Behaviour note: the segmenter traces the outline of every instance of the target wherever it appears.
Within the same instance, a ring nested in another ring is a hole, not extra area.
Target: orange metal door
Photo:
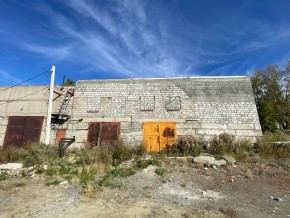
[[[166,147],[167,146],[171,146],[174,141],[177,137],[176,130],[176,124],[172,122],[160,122],[159,125],[159,131],[161,143],[161,147],[162,149]]]
[[[172,122],[144,122],[143,127],[143,134],[144,144],[146,145],[147,151],[160,151],[168,145],[169,147],[176,138],[176,124]]]

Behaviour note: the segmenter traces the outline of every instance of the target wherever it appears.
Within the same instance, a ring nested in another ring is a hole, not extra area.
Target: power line
[[[20,85],[35,78],[48,72],[50,71],[48,70],[45,71],[30,78],[26,80],[16,84],[12,86],[10,86],[2,90],[0,90],[0,92],[5,91],[9,89]]]
[[[10,100],[8,100],[8,101],[1,104],[0,105],[6,104],[12,102],[20,100],[24,98],[32,95],[39,92],[48,88],[49,87],[46,87],[44,88],[34,92],[22,97],[16,99]]]

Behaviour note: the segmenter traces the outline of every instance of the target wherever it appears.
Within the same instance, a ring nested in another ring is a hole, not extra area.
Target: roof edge
[[[192,77],[178,77],[160,78],[135,78],[117,79],[102,79],[84,80],[78,80],[77,83],[80,82],[97,81],[118,81],[141,80],[162,80],[185,79],[218,79],[235,78],[249,78],[246,76],[194,76]]]

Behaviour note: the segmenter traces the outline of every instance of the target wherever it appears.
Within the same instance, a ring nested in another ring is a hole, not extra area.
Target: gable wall
[[[86,143],[88,122],[121,122],[121,138],[128,142],[142,141],[142,126],[143,122],[158,121],[176,122],[178,135],[201,135],[207,137],[226,132],[239,136],[249,137],[260,136],[261,132],[258,116],[254,100],[250,80],[246,77],[194,77],[190,78],[154,79],[103,80],[79,81],[76,87],[73,106],[72,119],[83,119],[82,122],[75,123],[70,134],[75,135],[78,143]],[[180,109],[179,111],[178,99],[180,99]]]

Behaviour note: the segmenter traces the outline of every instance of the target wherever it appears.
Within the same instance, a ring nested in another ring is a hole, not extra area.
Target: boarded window
[[[167,96],[166,98],[165,105],[165,109],[168,111],[176,111],[181,110],[181,101],[180,96]]]
[[[99,112],[101,116],[103,116],[107,117],[111,115],[112,102],[112,98],[110,97],[101,97],[100,102],[101,109],[100,107],[100,112]]]
[[[20,147],[28,143],[33,142],[39,142],[43,123],[43,117],[37,116],[10,116],[8,120],[8,124],[5,136],[4,142],[4,146],[13,146]]]
[[[155,108],[155,96],[140,96],[140,110],[143,111],[153,111]]]
[[[103,143],[110,144],[116,144],[119,142],[120,128],[120,123],[116,122],[98,122],[94,123],[90,123],[89,126],[87,141],[92,144],[97,145],[99,145]]]

